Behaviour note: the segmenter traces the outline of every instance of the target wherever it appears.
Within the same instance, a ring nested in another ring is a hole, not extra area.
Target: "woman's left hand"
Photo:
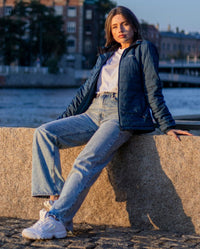
[[[180,141],[179,135],[193,136],[194,135],[190,133],[190,132],[182,130],[172,129],[168,131],[167,134],[168,135],[175,137],[176,140]]]

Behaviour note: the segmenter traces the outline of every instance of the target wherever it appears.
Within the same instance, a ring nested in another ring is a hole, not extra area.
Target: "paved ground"
[[[28,227],[35,222],[32,220],[28,220],[0,217],[0,248],[9,249],[19,249],[38,248],[45,249],[43,248],[52,249],[62,248],[81,249],[125,249],[129,248],[142,249],[171,248],[175,249],[188,248],[200,248],[200,235],[189,235],[173,234],[168,232],[154,231],[143,231],[138,229],[104,226],[93,226],[86,224],[75,224],[74,229],[74,234],[70,234],[67,238],[41,241],[42,240],[33,241],[22,238],[21,233],[22,229]]]

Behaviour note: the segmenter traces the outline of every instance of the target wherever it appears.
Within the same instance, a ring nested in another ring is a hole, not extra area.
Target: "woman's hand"
[[[180,141],[180,139],[178,135],[180,135],[193,136],[193,134],[192,134],[187,131],[174,129],[172,129],[168,131],[167,134],[168,135],[175,137],[176,140]]]

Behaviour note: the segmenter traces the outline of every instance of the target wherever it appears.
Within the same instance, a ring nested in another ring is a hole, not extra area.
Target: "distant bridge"
[[[191,87],[200,87],[200,63],[162,63],[162,61],[159,65],[159,74],[162,81],[164,85],[164,87],[180,87],[184,86]]]

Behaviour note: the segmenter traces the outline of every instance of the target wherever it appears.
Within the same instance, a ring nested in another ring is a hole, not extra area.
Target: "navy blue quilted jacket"
[[[125,50],[122,55],[119,66],[118,91],[118,106],[119,122],[121,130],[129,130],[137,133],[150,132],[154,130],[153,117],[161,131],[165,132],[169,129],[175,127],[175,123],[165,103],[162,93],[162,85],[158,73],[158,62],[159,60],[157,51],[154,45],[147,41],[139,41]],[[108,58],[112,57],[113,52],[103,54],[99,55],[96,64],[92,70],[89,78],[80,88],[70,104],[65,111],[59,118],[63,118],[83,113],[87,110],[95,95],[96,89],[96,84],[102,67],[106,62]]]

